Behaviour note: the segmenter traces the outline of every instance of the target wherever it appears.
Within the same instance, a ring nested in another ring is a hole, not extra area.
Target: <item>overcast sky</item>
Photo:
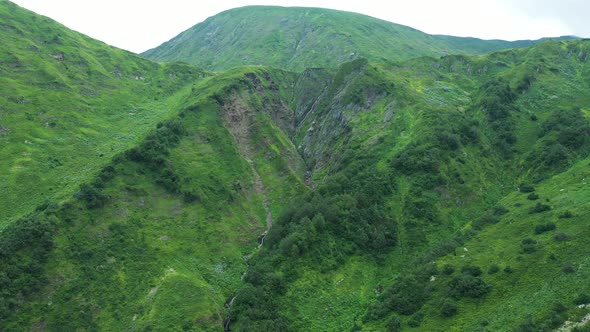
[[[249,5],[268,5],[322,7],[357,12],[415,28],[428,33],[477,37],[485,39],[499,39],[512,40],[571,35],[590,37],[590,24],[588,18],[590,11],[590,0],[391,0],[340,1],[336,0],[282,0],[268,1],[234,0],[201,1],[181,0],[11,0],[21,6],[56,20],[70,28],[115,46],[135,52],[141,52],[157,46],[205,19],[227,9]]]

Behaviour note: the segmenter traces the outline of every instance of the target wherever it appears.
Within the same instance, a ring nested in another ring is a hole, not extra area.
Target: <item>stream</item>
[[[260,188],[259,192],[262,193],[264,200],[264,208],[266,212],[266,229],[258,238],[258,245],[256,249],[248,255],[244,256],[244,260],[246,261],[246,268],[240,279],[243,280],[247,273],[249,268],[247,261],[257,250],[260,250],[264,244],[265,239],[269,231],[272,226],[273,221],[271,212],[267,197],[263,186],[258,173],[255,173],[255,182],[257,187]],[[226,317],[223,321],[224,332],[231,332],[231,309],[234,302],[237,296],[233,295],[229,301],[225,305],[226,313]]]

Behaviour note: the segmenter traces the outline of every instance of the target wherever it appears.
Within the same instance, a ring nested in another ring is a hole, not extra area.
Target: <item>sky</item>
[[[268,1],[234,0],[198,1],[184,0],[11,0],[19,5],[35,12],[49,17],[72,29],[117,47],[138,53],[157,46],[205,19],[227,9],[249,5],[264,5],[321,7],[356,12],[412,27],[427,33],[491,39],[518,40],[571,35],[590,38],[590,25],[587,18],[590,8],[590,0],[380,0],[345,1],[331,0],[282,0]]]

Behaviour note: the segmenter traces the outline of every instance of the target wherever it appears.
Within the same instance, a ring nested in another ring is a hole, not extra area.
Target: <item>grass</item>
[[[7,42],[0,55],[0,134],[0,172],[2,226],[9,230],[0,236],[0,254],[2,326],[9,330],[219,330],[228,313],[224,304],[237,294],[232,328],[286,323],[295,330],[384,330],[386,322],[400,320],[403,329],[420,331],[509,330],[522,323],[535,324],[537,330],[560,322],[554,304],[561,301],[568,315],[582,317],[586,309],[574,308],[573,299],[589,291],[584,220],[588,218],[589,136],[584,124],[588,119],[588,41],[546,42],[527,49],[503,51],[482,56],[421,57],[401,63],[355,60],[334,69],[310,69],[299,73],[252,65],[213,75],[183,64],[156,64],[82,36],[7,3],[0,6],[0,16],[6,24],[0,35]],[[449,300],[448,286],[467,264],[479,266],[491,291],[481,298],[461,296]],[[400,277],[405,277],[424,299],[410,317],[393,312],[389,294],[408,294],[395,289]],[[569,140],[567,129],[549,125],[556,119],[575,120],[581,142]],[[291,29],[267,37],[266,46],[280,50]],[[275,223],[262,249],[256,249],[270,211]],[[292,69],[318,59],[312,51],[292,60]],[[451,276],[424,268],[434,261],[440,272],[447,263],[456,267]],[[517,189],[523,183],[535,186],[536,202]],[[257,302],[244,313],[239,297],[249,295]],[[317,10],[344,19],[367,19],[353,14]],[[536,235],[535,227],[555,222],[556,228]],[[528,213],[537,202],[551,206],[551,210]],[[43,234],[28,231],[40,217]],[[328,24],[317,40],[335,36]],[[220,15],[253,15],[248,8]],[[388,311],[366,317],[382,303]],[[262,307],[260,322],[247,321]],[[441,304],[458,311],[441,314]],[[315,183],[303,184],[306,171]],[[259,7],[270,14],[283,9]],[[376,34],[390,31],[371,25]],[[285,61],[277,51],[271,61]],[[219,68],[236,64],[219,60]],[[493,274],[487,272],[494,263],[499,269]],[[418,32],[400,27],[409,36]],[[559,158],[546,153],[556,150]]]
[[[202,71],[179,65],[158,65],[127,52],[113,48],[67,29],[47,18],[37,16],[6,1],[0,7],[0,16],[5,27],[0,34],[4,44],[0,57],[0,115],[0,153],[4,161],[0,167],[0,190],[4,193],[0,204],[0,229],[45,201],[61,202],[73,194],[80,183],[88,180],[116,154],[137,144],[154,124],[174,114],[180,103],[190,92],[190,83],[202,75]]]
[[[529,46],[536,42],[531,41],[509,42],[497,40],[488,41],[472,38],[430,35],[408,27],[354,13],[316,8],[289,8],[266,6],[249,6],[226,11],[209,18],[156,48],[146,51],[142,55],[158,61],[182,61],[213,70],[224,70],[245,65],[264,65],[298,71],[302,71],[307,68],[333,68],[348,61],[363,57],[373,61],[399,61],[422,56],[440,57],[449,54],[482,54],[501,49]]]
[[[575,311],[571,302],[585,281],[584,256],[573,257],[574,250],[583,242],[556,242],[552,237],[561,227],[558,216],[575,205],[585,206],[588,193],[581,191],[575,196],[564,196],[570,185],[580,186],[588,160],[578,158],[585,154],[571,151],[567,172],[560,175],[560,169],[531,164],[526,151],[538,154],[543,145],[538,140],[542,125],[557,108],[568,108],[586,104],[583,92],[588,87],[580,79],[558,73],[584,70],[586,64],[578,59],[558,59],[560,52],[573,46],[568,43],[546,43],[530,49],[496,53],[478,58],[444,58],[437,61],[426,58],[412,60],[391,69],[367,66],[349,72],[345,85],[339,86],[336,77],[327,90],[339,92],[320,97],[321,108],[307,116],[295,141],[321,150],[334,135],[357,154],[343,156],[344,145],[328,144],[331,153],[307,156],[321,161],[342,159],[340,168],[329,165],[335,173],[367,155],[375,156],[381,169],[388,170],[392,159],[401,152],[433,141],[441,130],[458,130],[460,123],[478,122],[479,139],[472,143],[461,143],[460,149],[442,154],[439,171],[446,183],[418,194],[411,188],[419,185],[416,172],[406,176],[394,173],[397,188],[386,202],[397,220],[399,242],[381,264],[375,264],[363,257],[361,266],[352,254],[333,271],[321,271],[304,257],[294,261],[292,266],[279,259],[275,269],[298,270],[296,279],[290,283],[286,294],[280,297],[281,314],[290,320],[295,330],[347,330],[358,324],[365,330],[381,330],[391,315],[375,322],[361,320],[368,306],[379,298],[372,290],[389,287],[398,275],[410,274],[416,257],[434,257],[440,269],[447,262],[459,268],[466,264],[479,265],[484,271],[483,279],[490,285],[491,292],[483,299],[457,299],[458,313],[451,318],[443,318],[438,310],[446,295],[446,286],[453,277],[435,276],[433,292],[420,312],[424,317],[421,327],[412,329],[408,324],[413,317],[402,317],[402,325],[410,330],[478,330],[482,321],[487,321],[490,329],[506,330],[525,322],[528,313],[532,313],[535,325],[547,324],[554,302],[562,302],[571,313]],[[518,96],[508,121],[517,138],[509,160],[495,149],[497,136],[487,114],[477,104],[481,85],[495,77],[501,77],[517,88],[522,72],[521,59],[542,52],[559,70],[545,70],[527,91]],[[474,222],[498,205],[506,207],[509,211],[499,223],[486,226],[474,237],[455,249],[455,255],[427,256],[456,231],[471,232]],[[539,181],[537,192],[553,210],[529,215],[529,208],[535,204],[518,191],[518,183]],[[385,87],[391,81],[396,90],[369,88],[360,93],[379,95],[367,110],[363,111],[363,102],[342,105],[343,95],[356,93],[355,80],[363,87]],[[433,202],[436,216],[435,223],[416,222],[408,211],[413,201]],[[350,118],[350,131],[342,130],[321,131],[319,135],[304,131],[314,121],[325,128],[335,128],[327,119],[338,119],[341,113]],[[534,252],[524,254],[521,240],[531,237],[538,242]],[[535,225],[556,222],[557,230],[535,235]],[[505,63],[482,74],[473,68],[500,61]],[[389,121],[383,120],[386,107],[394,100],[398,103]],[[322,239],[331,243],[332,250],[338,250],[339,239],[324,233]],[[438,70],[427,73],[422,70],[424,62],[439,64]],[[497,264],[500,271],[492,275],[486,275],[490,264]],[[322,161],[314,164],[319,174],[331,174],[324,171]],[[532,103],[540,98],[551,100],[549,104]],[[566,95],[571,97],[557,101],[551,95]],[[563,227],[567,232],[580,233],[579,229]],[[564,266],[573,266],[574,273],[564,272]],[[545,286],[545,280],[555,280],[555,285]],[[536,122],[530,119],[531,112],[539,116]],[[538,294],[540,298],[530,301],[530,294]],[[498,308],[504,308],[502,314],[491,314]],[[586,43],[578,43],[576,47],[585,49]],[[271,248],[271,256],[281,254]],[[578,83],[560,83],[572,79]],[[346,288],[346,279],[354,286]],[[374,67],[380,74],[375,80]],[[508,266],[513,272],[502,272]],[[571,161],[579,159],[573,168]],[[544,189],[561,186],[553,190]]]
[[[480,266],[485,270],[489,264],[495,263],[502,269],[508,265],[515,271],[509,274],[502,272],[483,277],[490,283],[492,291],[485,300],[475,301],[462,301],[458,315],[450,320],[436,319],[436,300],[425,308],[426,316],[425,324],[418,329],[458,331],[476,329],[479,322],[485,319],[489,322],[488,329],[500,329],[520,323],[527,314],[532,314],[534,319],[539,321],[545,319],[554,302],[561,302],[573,313],[573,299],[580,293],[587,292],[586,285],[590,276],[589,272],[585,267],[587,263],[587,256],[581,248],[587,247],[587,231],[583,224],[590,210],[587,198],[589,194],[588,189],[583,183],[590,173],[587,159],[576,164],[568,171],[545,182],[536,189],[542,197],[551,197],[550,203],[554,206],[555,211],[534,215],[527,213],[528,202],[522,193],[514,192],[502,200],[500,204],[511,207],[511,212],[504,216],[501,222],[486,229],[464,245],[469,251],[456,256],[446,256],[437,261],[437,265],[451,264],[455,266],[461,266],[469,264]],[[534,225],[553,220],[557,225],[557,230],[540,235],[534,235]],[[530,255],[522,252],[520,240],[526,238],[533,238],[538,241],[537,251]],[[567,209],[576,206],[575,218],[562,220],[557,217],[561,210]],[[553,238],[558,231],[570,235],[570,241],[558,242]],[[576,271],[571,274],[563,272],[563,263],[571,263]],[[512,207],[516,202],[526,204],[518,208]],[[439,278],[437,282],[444,284],[445,278]],[[532,298],[529,294],[536,294]]]

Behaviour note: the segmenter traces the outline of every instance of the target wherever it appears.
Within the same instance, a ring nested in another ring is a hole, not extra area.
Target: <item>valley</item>
[[[102,44],[6,1],[0,4],[3,45],[0,52],[0,174],[0,328],[11,331],[552,331],[567,322],[580,322],[589,314],[588,221],[590,214],[590,42],[585,39],[529,41],[517,43],[434,36],[353,13],[304,8],[246,7],[221,13],[140,56]],[[274,17],[306,31],[305,39],[297,29],[273,30],[275,18],[260,26],[253,17]],[[248,51],[242,32],[268,28],[268,38],[259,38]],[[327,31],[342,25],[347,19],[348,44]],[[375,45],[389,35],[398,48]],[[199,34],[213,32],[223,37],[208,41]],[[326,44],[329,38],[335,53],[317,51]]]

